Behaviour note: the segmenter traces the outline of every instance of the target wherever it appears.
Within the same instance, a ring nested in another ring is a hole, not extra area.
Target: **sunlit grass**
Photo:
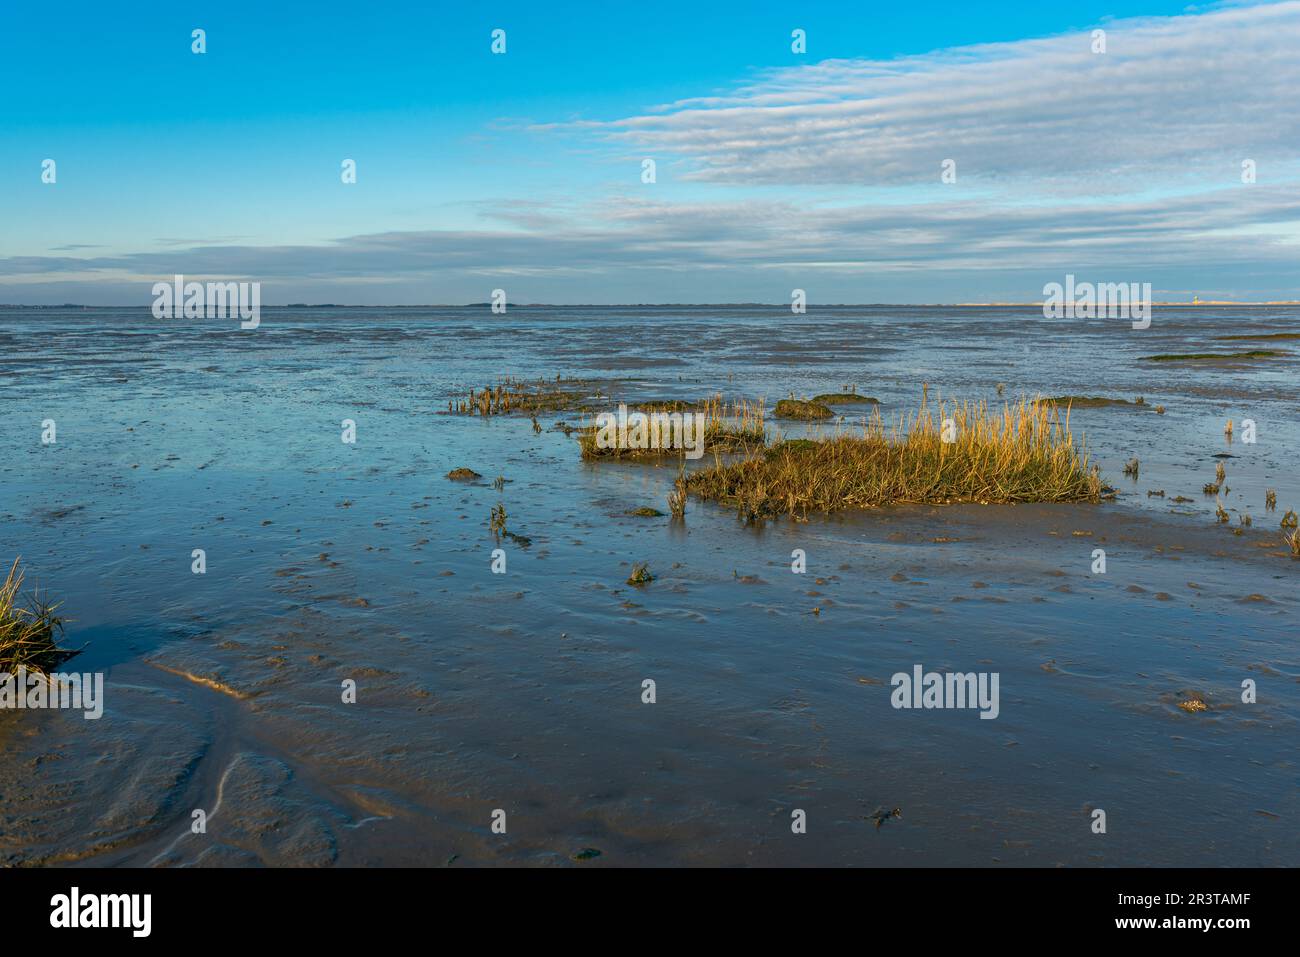
[[[24,667],[30,672],[46,673],[72,654],[58,647],[56,639],[63,631],[63,619],[55,614],[57,606],[44,601],[35,593],[31,593],[25,605],[21,601],[21,590],[24,576],[16,558],[0,588],[0,673],[17,673],[20,667]]]
[[[702,498],[722,502],[751,517],[906,504],[1048,502],[1097,502],[1105,491],[1097,470],[1089,468],[1086,448],[1070,432],[1068,413],[1049,400],[1026,399],[995,412],[984,403],[941,403],[931,407],[924,398],[919,411],[887,428],[878,412],[859,430],[839,432],[825,439],[786,441],[736,463],[716,460],[714,466],[697,471],[687,477],[687,490]],[[952,442],[943,441],[944,421],[950,419]]]

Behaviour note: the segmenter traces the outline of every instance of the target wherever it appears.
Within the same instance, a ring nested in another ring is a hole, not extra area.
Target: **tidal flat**
[[[78,672],[104,672],[104,714],[0,711],[0,865],[271,866],[387,865],[1288,866],[1300,865],[1298,575],[1280,520],[1300,503],[1300,363],[1287,353],[1259,363],[1143,362],[1143,356],[1201,354],[1225,336],[1284,337],[1300,329],[1296,307],[1156,307],[1150,330],[1106,319],[1064,324],[1023,308],[843,307],[800,315],[757,307],[444,308],[263,310],[259,329],[153,317],[147,309],[0,311],[0,562],[22,557],[28,580],[59,600]],[[583,460],[578,433],[584,413],[639,401],[766,400],[863,394],[879,403],[835,404],[831,420],[768,422],[787,439],[818,438],[915,409],[924,383],[933,397],[998,405],[1021,396],[1086,396],[1069,421],[1116,497],[1093,504],[905,505],[753,521],[691,495],[681,522],[666,514],[678,461]],[[999,674],[999,715],[892,707],[891,675],[925,670]],[[501,379],[555,379],[599,383],[586,412],[542,406],[490,415],[459,414],[458,400]],[[807,812],[807,834],[791,833],[793,810]],[[494,536],[490,516],[500,506],[508,536]],[[57,442],[40,443],[44,420],[57,422]],[[355,422],[356,443],[340,441],[342,420]],[[193,549],[205,551],[205,574],[192,573]],[[1242,420],[1255,422],[1257,442],[1242,442]],[[1093,833],[1094,810],[1106,811],[1107,833]]]

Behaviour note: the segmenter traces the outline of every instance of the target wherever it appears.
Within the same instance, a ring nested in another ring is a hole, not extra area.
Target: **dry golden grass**
[[[676,520],[684,519],[688,494],[687,489],[687,477],[683,461],[673,488],[668,497],[668,503],[672,517]]]
[[[20,593],[24,577],[16,558],[0,588],[0,673],[16,673],[21,666],[32,672],[45,673],[72,655],[57,646],[56,636],[62,633],[64,620],[55,614],[56,606],[43,601],[33,592],[26,606],[20,605]]]
[[[493,506],[490,515],[489,526],[495,540],[499,545],[502,535],[507,534],[506,524],[507,514],[503,504],[499,503]]]
[[[916,503],[1097,502],[1105,491],[1098,472],[1089,468],[1086,451],[1069,430],[1069,414],[1047,399],[1023,400],[996,413],[984,403],[940,403],[932,408],[923,397],[921,409],[887,429],[878,412],[860,431],[840,432],[824,440],[799,439],[780,443],[762,453],[727,465],[718,459],[713,467],[695,472],[686,480],[689,491],[705,499],[720,501],[751,517]],[[943,422],[952,419],[953,442],[942,441]]]
[[[741,452],[761,447],[766,443],[765,404],[763,400],[752,401],[743,399],[727,402],[720,393],[694,404],[657,402],[628,406],[628,412],[677,414],[683,412],[704,416],[704,449],[711,451]],[[579,433],[582,459],[654,459],[681,454],[682,449],[666,448],[632,448],[600,447],[597,443],[598,432],[594,425],[586,425]]]

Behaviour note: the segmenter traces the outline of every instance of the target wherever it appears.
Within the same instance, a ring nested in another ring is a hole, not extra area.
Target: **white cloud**
[[[1089,32],[958,49],[888,61],[830,61],[768,72],[727,95],[692,99],[612,122],[563,126],[672,159],[660,187],[580,202],[543,196],[478,204],[484,228],[369,232],[318,245],[263,246],[216,240],[119,255],[31,256],[0,259],[0,298],[77,301],[79,288],[113,302],[143,300],[150,281],[180,273],[195,278],[246,278],[271,283],[270,301],[420,302],[482,300],[494,282],[513,276],[512,299],[565,302],[692,301],[775,301],[795,285],[818,283],[819,301],[952,301],[990,295],[1032,300],[1046,279],[1104,269],[1107,282],[1131,277],[1189,293],[1201,282],[1240,298],[1296,296],[1300,220],[1300,2],[1226,8],[1177,17],[1107,22],[1107,53],[1093,54]],[[939,183],[940,162],[957,161],[958,185]],[[1259,182],[1241,183],[1240,161],[1257,161]],[[683,170],[703,186],[675,190]]]
[[[962,48],[890,61],[838,60],[770,71],[730,95],[682,101],[642,114],[594,126],[611,138],[640,150],[686,157],[692,162],[686,179],[738,185],[912,184],[936,182],[941,160],[956,159],[960,177],[989,180],[1056,181],[1058,188],[1130,189],[1177,183],[1199,175],[1229,181],[1238,176],[1240,159],[1294,158],[1300,154],[1300,3],[1289,2],[1165,18],[1107,22],[1107,53],[1092,53],[1090,32]]]

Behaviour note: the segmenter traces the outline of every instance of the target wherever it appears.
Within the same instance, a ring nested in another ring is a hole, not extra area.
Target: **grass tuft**
[[[841,433],[821,441],[803,439],[783,442],[758,455],[694,472],[685,480],[688,490],[704,499],[722,502],[751,517],[918,503],[1098,502],[1105,491],[1097,470],[1089,468],[1086,452],[1069,431],[1068,415],[1048,400],[1024,400],[995,413],[984,403],[940,403],[932,409],[924,398],[918,413],[887,430],[878,411],[859,433]],[[943,423],[951,418],[956,441],[943,442]]]
[[[668,497],[668,503],[673,520],[681,521],[685,515],[687,496],[687,477],[683,461],[673,488]]]
[[[0,673],[16,674],[21,666],[29,671],[45,674],[76,653],[59,648],[56,639],[62,634],[64,619],[55,614],[57,606],[41,599],[38,593],[32,591],[25,605],[19,602],[24,575],[19,566],[20,561],[16,558],[0,588]]]
[[[503,503],[498,503],[492,507],[489,523],[490,530],[494,537],[495,541],[499,544],[502,536],[509,534],[506,527],[507,513]]]

